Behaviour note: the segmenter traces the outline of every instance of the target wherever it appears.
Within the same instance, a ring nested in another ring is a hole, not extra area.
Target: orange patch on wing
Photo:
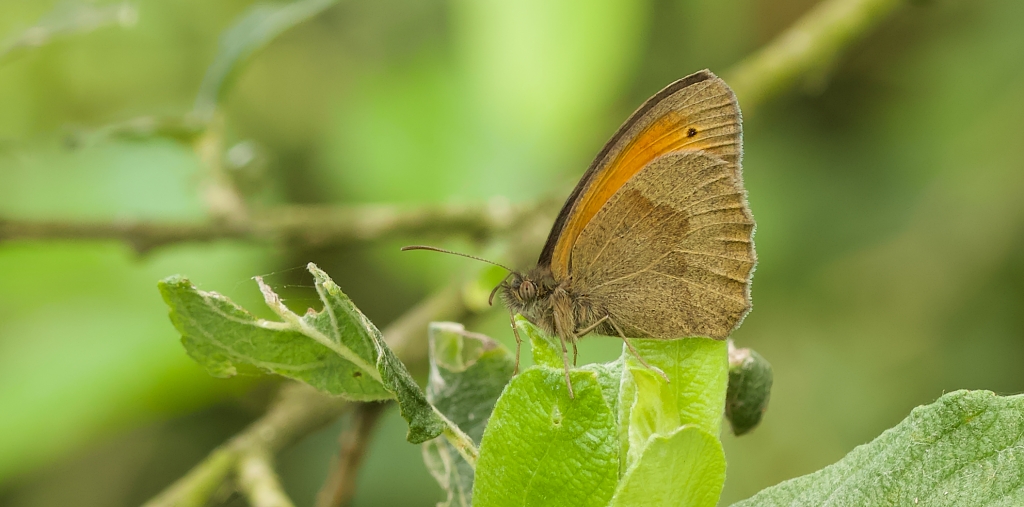
[[[576,240],[586,226],[609,199],[631,178],[655,158],[684,148],[700,150],[706,142],[701,142],[700,136],[687,136],[690,125],[675,112],[669,112],[654,122],[642,131],[622,150],[616,158],[596,175],[590,185],[580,197],[554,248],[551,265],[552,272],[558,280],[568,277],[570,255]]]

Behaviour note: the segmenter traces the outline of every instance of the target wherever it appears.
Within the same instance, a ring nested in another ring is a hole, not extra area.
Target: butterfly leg
[[[571,399],[574,399],[574,392],[571,384],[570,375],[570,367],[568,359],[568,353],[566,345],[566,333],[564,333],[557,317],[555,320],[556,334],[558,335],[561,345],[562,356],[564,368],[565,380],[568,388],[568,392]]]
[[[513,373],[513,376],[517,375],[519,370],[520,361],[520,357],[521,347],[522,341],[517,329],[514,318],[514,314],[510,311],[509,313],[510,317],[510,321],[511,327],[513,331],[516,342],[516,346],[515,365]]]
[[[610,317],[607,315],[605,315],[592,324],[576,334],[578,338],[584,336],[595,329],[600,325],[606,321],[610,320]]]
[[[659,368],[648,364],[639,354],[638,352],[629,341],[619,326],[615,322],[606,315],[603,319],[608,319],[608,321],[614,328],[629,350],[643,366],[657,373],[669,384],[670,380],[666,373]]]
[[[577,332],[572,342],[573,348],[573,365],[576,366],[578,353],[577,342],[576,344],[578,338],[584,336],[595,329],[604,322],[610,318],[606,315],[581,331]]]

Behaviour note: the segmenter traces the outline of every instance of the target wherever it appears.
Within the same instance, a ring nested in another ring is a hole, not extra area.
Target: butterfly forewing
[[[608,201],[636,174],[658,157],[683,150],[701,150],[720,158],[728,164],[736,181],[740,181],[741,133],[740,112],[733,93],[725,83],[708,71],[701,71],[672,83],[642,105],[620,128],[596,158],[564,206],[542,252],[539,264],[549,266],[556,279],[565,279],[569,273],[573,246],[584,229]]]
[[[755,259],[752,238],[754,223],[734,164],[704,151],[683,151],[659,157],[647,165],[619,188],[580,233],[572,249],[571,287],[575,294],[592,302],[598,315],[607,314],[631,337],[672,338],[691,336],[726,337],[750,309],[749,286]]]

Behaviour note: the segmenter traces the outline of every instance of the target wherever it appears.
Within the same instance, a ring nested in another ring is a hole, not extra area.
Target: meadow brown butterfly
[[[566,201],[555,222],[535,268],[525,272],[513,271],[497,288],[513,316],[516,312],[561,341],[566,380],[572,397],[566,342],[573,345],[575,362],[576,340],[591,332],[622,338],[630,350],[637,355],[627,338],[669,339],[696,336],[725,339],[750,310],[750,281],[756,261],[753,240],[755,224],[747,204],[741,173],[741,114],[733,91],[719,78],[706,69],[676,81],[650,98],[626,120],[597,156]],[[406,249],[439,249],[415,246]]]

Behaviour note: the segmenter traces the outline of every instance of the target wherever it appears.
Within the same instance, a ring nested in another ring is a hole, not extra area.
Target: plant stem
[[[237,451],[226,445],[213,451],[206,459],[169,487],[145,504],[144,507],[202,507],[207,505],[209,499],[225,481],[232,472],[238,461]]]
[[[272,464],[272,457],[266,451],[257,449],[242,455],[238,465],[238,488],[246,497],[251,507],[294,507],[294,505],[285,493]]]
[[[443,434],[447,441],[451,444],[474,470],[479,456],[479,451],[470,437],[453,424],[449,423],[444,430]]]
[[[0,242],[18,240],[119,240],[127,242],[139,253],[145,253],[155,248],[181,242],[207,242],[227,239],[269,244],[286,244],[291,248],[334,246],[345,244],[370,242],[405,236],[465,234],[477,238],[488,237],[513,229],[534,206],[510,204],[500,198],[479,204],[449,205],[432,205],[415,208],[387,205],[329,206],[284,206],[256,214],[252,218],[231,221],[187,222],[161,221],[92,221],[13,219],[0,219]]]
[[[828,70],[849,47],[872,31],[885,20],[899,7],[905,4],[907,0],[823,0],[771,42],[739,63],[727,73],[725,78],[737,95],[746,114],[783,92],[798,85],[800,81]]]
[[[357,475],[373,433],[382,414],[388,403],[361,403],[354,412],[351,426],[339,435],[339,453],[336,461],[332,466],[332,470],[317,496],[316,507],[342,507],[348,504],[354,495]]]

